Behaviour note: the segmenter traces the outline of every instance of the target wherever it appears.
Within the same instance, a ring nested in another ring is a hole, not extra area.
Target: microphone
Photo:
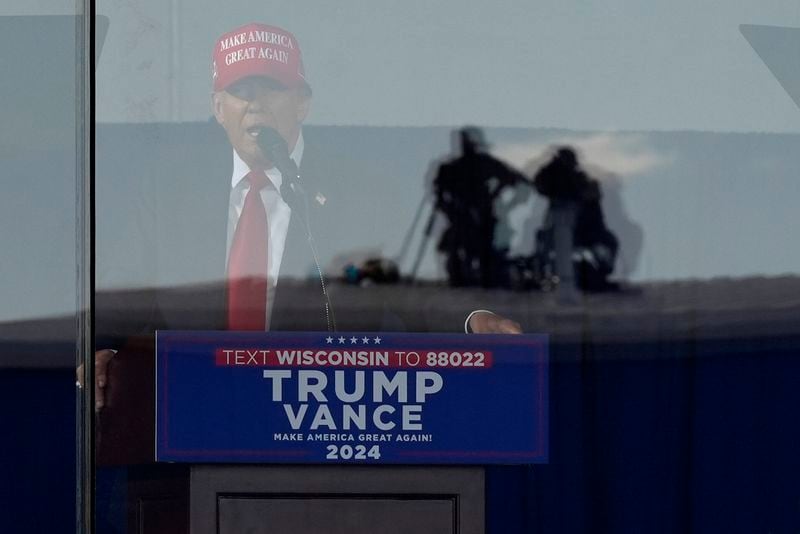
[[[300,193],[298,190],[300,185],[298,168],[294,161],[290,158],[287,141],[273,128],[268,127],[261,128],[256,139],[259,147],[267,158],[275,165],[288,182],[293,191]]]

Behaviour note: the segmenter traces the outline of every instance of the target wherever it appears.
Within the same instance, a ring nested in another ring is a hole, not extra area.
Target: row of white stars
[[[348,340],[350,344],[357,344],[360,342],[366,345],[372,343],[378,346],[381,342],[381,337],[370,338],[366,336],[360,339],[355,336],[350,337],[349,340],[343,336],[336,338],[329,336],[325,339],[327,344],[334,344],[335,340],[339,344],[346,344]]]

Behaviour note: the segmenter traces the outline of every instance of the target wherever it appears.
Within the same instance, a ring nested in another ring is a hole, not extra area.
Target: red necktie
[[[264,173],[251,171],[246,177],[250,184],[232,242],[228,262],[228,330],[266,330],[267,276],[267,258],[268,224],[266,212],[259,191],[267,185],[267,178]]]

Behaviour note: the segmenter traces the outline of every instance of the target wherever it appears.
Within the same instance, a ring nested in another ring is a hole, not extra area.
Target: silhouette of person
[[[490,155],[481,130],[475,127],[466,127],[460,130],[461,155],[442,164],[439,168],[433,183],[436,200],[436,208],[446,216],[449,223],[438,244],[438,250],[446,255],[446,266],[450,284],[454,286],[471,286],[494,287],[503,284],[506,277],[503,266],[505,260],[495,246],[494,236],[497,219],[494,207],[494,201],[505,187],[527,180],[522,174]]]
[[[588,171],[591,176],[596,177],[602,184],[602,200],[605,222],[619,240],[619,249],[614,272],[616,278],[627,279],[637,270],[642,250],[644,233],[640,224],[632,220],[625,206],[623,195],[623,182],[621,178],[613,173],[597,168],[590,168]]]
[[[534,178],[534,185],[538,192],[549,199],[550,203],[542,228],[537,232],[537,256],[541,265],[551,264],[556,261],[554,235],[554,215],[556,211],[570,211],[572,228],[572,261],[575,279],[579,288],[588,291],[598,291],[615,287],[607,278],[613,271],[619,244],[616,237],[607,227],[601,205],[602,194],[600,183],[586,174],[579,164],[575,151],[570,147],[564,146],[559,148],[551,160],[537,172]]]

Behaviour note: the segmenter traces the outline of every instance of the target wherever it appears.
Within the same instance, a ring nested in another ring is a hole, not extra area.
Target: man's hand
[[[473,313],[468,320],[469,328],[472,333],[485,334],[521,334],[522,330],[519,323],[488,311],[481,310]]]
[[[108,364],[115,354],[114,350],[104,349],[95,352],[95,411],[98,412],[105,406],[105,389],[108,382]],[[84,386],[83,376],[84,370],[84,366],[80,365],[76,371],[78,383],[81,388]]]

